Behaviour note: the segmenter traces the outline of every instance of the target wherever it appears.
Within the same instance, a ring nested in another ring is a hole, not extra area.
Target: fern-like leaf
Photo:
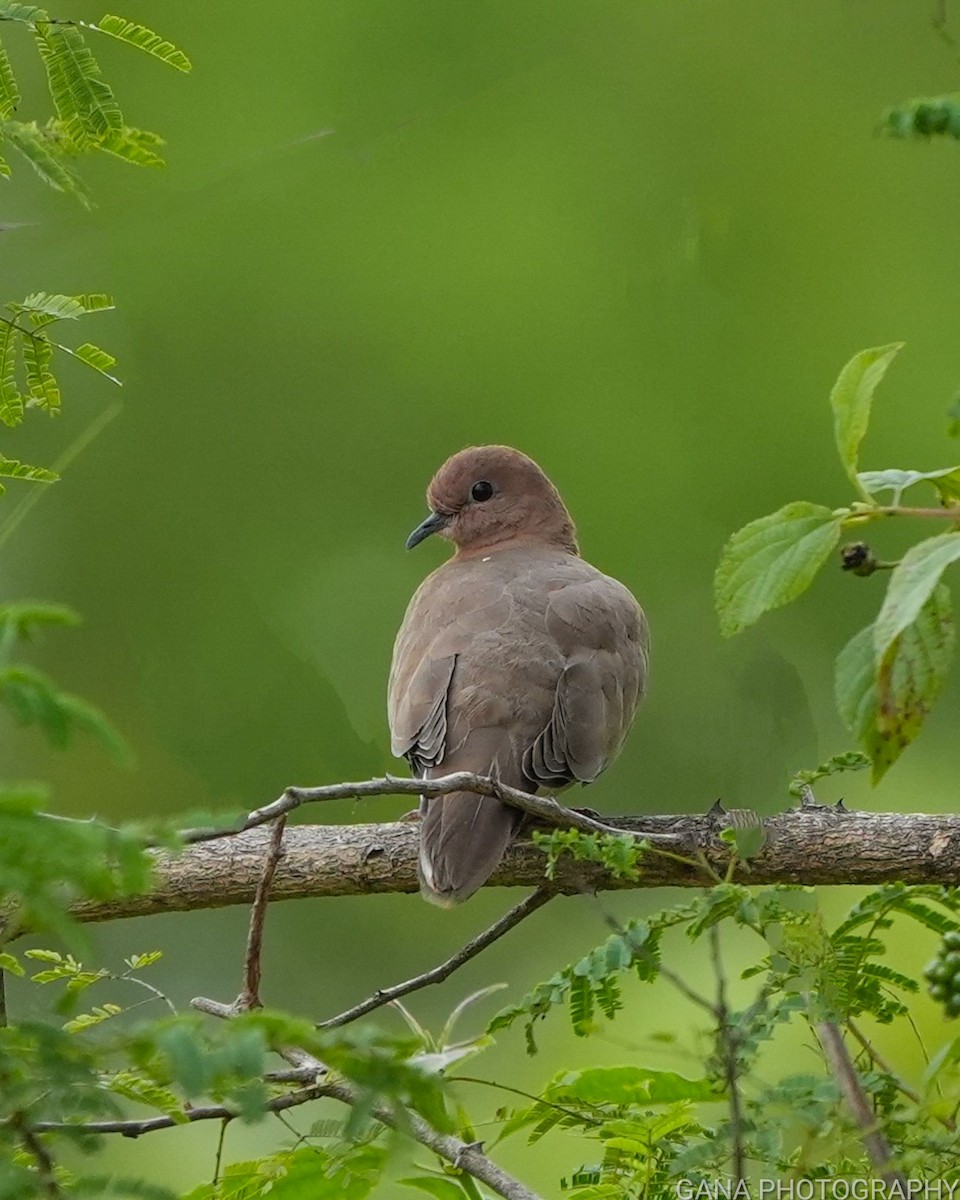
[[[21,725],[38,724],[55,748],[66,748],[75,732],[82,731],[94,735],[116,761],[127,764],[132,761],[131,751],[118,731],[100,710],[77,696],[60,692],[51,679],[33,668],[21,664],[7,667],[0,672],[0,701],[5,702]],[[0,461],[0,474],[6,463]]]
[[[60,478],[57,474],[47,469],[26,464],[17,460],[9,459],[0,454],[0,478],[14,478],[37,482],[52,482]],[[0,484],[0,494],[4,491],[4,487]]]
[[[122,41],[155,57],[182,72],[189,73],[192,68],[192,64],[185,54],[168,41],[148,28],[118,16],[108,14],[95,24],[87,27]]]
[[[0,43],[0,119],[8,119],[16,112],[20,99],[20,94],[9,58],[4,47]]]
[[[593,1017],[595,1006],[593,986],[590,979],[584,975],[574,975],[571,981],[569,996],[569,1006],[571,1022],[574,1032],[577,1036],[584,1037],[593,1031]]]
[[[0,420],[10,428],[22,422],[24,410],[23,399],[16,384],[16,367],[19,332],[11,322],[4,321],[0,323]]]
[[[97,148],[138,166],[159,167],[165,165],[164,159],[155,151],[155,147],[163,144],[163,139],[150,132],[125,126],[121,131],[112,133],[100,140]]]
[[[106,375],[109,369],[116,364],[116,358],[102,349],[91,343],[85,343],[74,350],[74,356],[95,370],[102,374]]]
[[[82,180],[62,161],[62,153],[57,140],[52,133],[40,129],[36,122],[28,123],[9,121],[4,125],[4,132],[8,140],[29,163],[44,182],[54,189],[75,197],[87,208],[91,207],[89,194]]]
[[[84,314],[112,309],[115,307],[113,299],[105,294],[66,295],[37,292],[29,295],[20,303],[7,305],[13,312],[27,314],[35,327],[40,327],[61,319],[77,319]]]
[[[53,352],[53,347],[45,337],[25,335],[22,339],[22,354],[28,389],[31,397],[39,407],[53,416],[59,415],[61,408],[61,396],[58,384],[50,369]]]
[[[33,26],[35,40],[47,75],[48,85],[57,114],[73,143],[80,149],[91,148],[114,132],[122,131],[124,122],[121,111],[111,88],[102,78],[100,67],[76,26],[38,23]]]
[[[50,20],[46,10],[33,5],[18,3],[13,0],[1,0],[0,5],[0,20],[31,25]]]

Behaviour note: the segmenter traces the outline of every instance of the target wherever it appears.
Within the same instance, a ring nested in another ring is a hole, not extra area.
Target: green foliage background
[[[52,778],[58,811],[114,817],[260,804],[287,785],[365,776],[391,768],[382,703],[391,642],[409,594],[443,549],[402,550],[435,465],[465,443],[503,440],[534,454],[564,491],[588,558],[628,583],[648,609],[655,643],[651,694],[622,759],[588,798],[607,811],[704,809],[714,800],[769,810],[786,802],[787,775],[849,746],[832,699],[832,657],[875,613],[885,581],[828,573],[802,601],[725,645],[712,610],[711,579],[721,545],[734,528],[799,496],[839,505],[849,490],[832,448],[827,394],[843,362],[860,347],[907,341],[879,393],[861,465],[927,468],[950,460],[946,412],[960,379],[954,300],[960,260],[956,144],[896,142],[877,136],[882,110],[912,95],[952,91],[959,65],[920,5],[647,0],[486,0],[478,6],[439,0],[290,0],[281,14],[243,2],[174,6],[143,0],[129,14],[186,49],[195,71],[184,79],[108,43],[96,51],[136,122],[169,139],[162,175],[97,160],[83,172],[101,206],[89,213],[20,170],[3,187],[5,293],[107,291],[120,303],[91,334],[118,355],[126,403],[3,546],[5,596],[56,598],[87,616],[80,631],[49,634],[31,660],[109,712],[139,756],[135,773],[117,771],[93,745],[62,759],[4,725],[0,745],[9,776]],[[434,962],[503,908],[507,898],[492,892],[447,915],[409,897],[308,903],[270,911],[265,999],[318,1018]],[[244,912],[160,918],[93,934],[100,960],[162,945],[157,977],[175,1001],[236,990]],[[512,1000],[604,936],[587,902],[562,901],[412,1008],[434,1025],[470,987],[508,979]],[[865,773],[820,786],[852,805],[937,810],[956,796],[958,685],[954,679],[919,742],[873,791]],[[184,1187],[207,1174],[215,1131],[196,1128],[110,1148],[114,1159]],[[59,422],[30,421],[5,451],[29,462],[53,463],[116,399],[79,377]],[[683,1068],[644,1039],[677,1023],[678,1000],[659,988],[589,1054]],[[540,1058],[529,1065],[506,1034],[483,1072],[529,1088],[584,1057],[560,1020],[543,1028]],[[536,1186],[554,1186],[555,1151],[506,1143],[499,1158]],[[333,806],[313,819],[354,820],[397,815],[400,800]],[[275,1135],[272,1123],[228,1135],[228,1153],[248,1158]],[[932,947],[915,938],[899,965],[916,972]],[[891,558],[913,532],[890,529],[876,543]],[[706,970],[696,949],[679,949],[675,970]],[[624,916],[650,903],[632,896],[609,903]],[[79,2],[62,13],[94,20],[102,10]],[[925,999],[917,1011],[939,1035],[939,1016]]]

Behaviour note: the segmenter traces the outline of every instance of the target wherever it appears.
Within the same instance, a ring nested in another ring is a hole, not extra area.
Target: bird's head
[[[506,446],[469,447],[452,456],[438,469],[427,490],[427,501],[432,513],[410,534],[406,544],[410,549],[434,532],[453,541],[460,556],[470,556],[520,541],[528,541],[560,547],[572,553],[578,552],[573,522],[557,490],[538,465],[521,452]]]

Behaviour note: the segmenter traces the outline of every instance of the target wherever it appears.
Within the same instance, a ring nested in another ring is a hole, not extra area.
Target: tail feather
[[[428,799],[420,826],[419,873],[424,898],[445,908],[464,901],[483,885],[497,867],[517,831],[522,814],[494,797],[485,797],[470,793],[460,792]]]

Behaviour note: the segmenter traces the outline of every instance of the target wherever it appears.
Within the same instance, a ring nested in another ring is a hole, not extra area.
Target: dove
[[[405,542],[410,549],[435,534],[452,542],[456,553],[422,582],[410,602],[396,639],[388,687],[388,715],[394,755],[406,758],[415,777],[427,779],[465,770],[532,793],[593,781],[617,758],[644,690],[648,671],[648,630],[643,611],[628,588],[581,558],[573,522],[555,486],[531,458],[508,446],[469,447],[453,455],[438,470],[426,490],[430,513]],[[463,902],[487,881],[518,832],[524,814],[495,797],[457,792],[421,799],[418,868],[423,898],[445,907]]]

